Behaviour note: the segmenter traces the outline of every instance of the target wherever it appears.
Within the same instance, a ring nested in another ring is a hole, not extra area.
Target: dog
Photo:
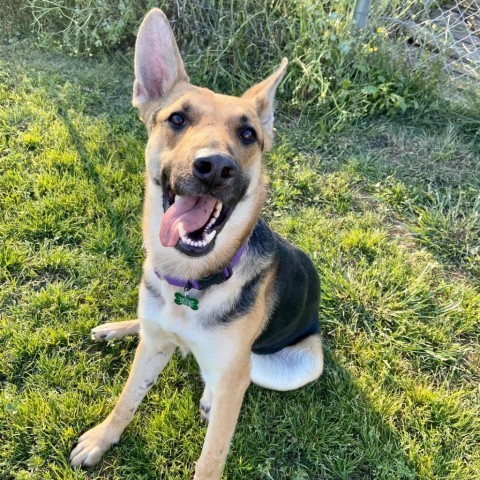
[[[296,389],[318,378],[323,371],[323,352],[318,319],[320,284],[316,269],[306,254],[272,231],[259,217],[266,198],[266,182],[261,163],[262,155],[272,147],[275,92],[285,73],[288,62],[285,57],[274,73],[238,97],[227,96],[190,84],[169,22],[161,10],[153,9],[144,18],[136,40],[133,103],[148,131],[146,151],[146,188],[143,217],[143,236],[146,255],[139,292],[138,320],[102,324],[91,331],[95,340],[107,340],[140,333],[140,338],[129,377],[116,406],[104,421],[82,435],[71,453],[70,462],[75,467],[95,465],[109,448],[119,440],[143,398],[177,349],[194,354],[206,386],[200,402],[201,416],[209,422],[203,448],[195,469],[194,480],[220,479],[246,390],[251,382],[270,389],[282,391]]]

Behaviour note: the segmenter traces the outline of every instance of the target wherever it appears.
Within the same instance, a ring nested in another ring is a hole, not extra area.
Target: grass
[[[280,394],[252,386],[248,392],[225,472],[226,478],[255,480],[310,479],[480,479],[480,385],[479,136],[455,118],[368,118],[332,134],[311,117],[283,117],[279,108],[277,146],[265,161],[272,182],[269,200],[264,213],[273,227],[312,255],[322,277],[321,323],[326,346],[326,371],[320,380],[298,391]],[[0,205],[3,221],[0,225],[0,403],[0,479],[189,479],[201,449],[205,428],[200,424],[197,408],[202,388],[194,358],[175,357],[141,406],[118,446],[106,454],[100,465],[86,474],[69,468],[68,455],[78,435],[105,417],[113,406],[126,379],[137,340],[133,339],[97,345],[89,340],[89,329],[103,321],[134,318],[142,258],[140,229],[145,131],[130,106],[132,72],[116,60],[80,60],[20,46],[0,48]]]

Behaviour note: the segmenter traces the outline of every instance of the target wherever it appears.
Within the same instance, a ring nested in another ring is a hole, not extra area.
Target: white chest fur
[[[144,279],[140,287],[139,298],[138,316],[142,325],[143,339],[148,342],[162,342],[166,337],[175,343],[183,349],[194,350],[196,346],[212,340],[213,337],[217,337],[221,328],[215,325],[215,319],[220,315],[229,311],[237,300],[241,293],[241,282],[227,282],[210,288],[206,291],[201,292],[194,290],[189,291],[189,297],[198,300],[198,310],[194,310],[187,305],[179,305],[175,303],[175,294],[184,295],[183,288],[169,285],[166,280],[161,280],[153,273],[153,269],[146,265]],[[242,273],[240,267],[234,274],[240,276]]]

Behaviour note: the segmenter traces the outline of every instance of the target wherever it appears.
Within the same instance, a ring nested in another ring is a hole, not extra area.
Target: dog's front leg
[[[194,480],[216,480],[220,479],[231,441],[239,415],[245,392],[250,383],[250,360],[248,354],[243,358],[237,358],[235,364],[216,378],[209,377],[206,383],[212,394],[212,402],[210,410],[208,427],[201,455],[196,465]]]
[[[105,420],[81,436],[78,441],[70,456],[70,463],[75,467],[95,465],[106,451],[114,444],[118,442],[123,431],[131,421],[140,403],[170,359],[175,349],[174,344],[168,343],[159,346],[154,350],[150,348],[141,340],[137,348],[134,360],[129,377],[116,406]]]

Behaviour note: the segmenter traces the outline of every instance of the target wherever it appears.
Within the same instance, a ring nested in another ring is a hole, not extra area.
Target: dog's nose
[[[236,163],[231,157],[224,155],[213,155],[209,156],[201,157],[195,159],[193,163],[193,174],[201,181],[211,187],[217,187],[229,183],[236,175],[238,169]]]

